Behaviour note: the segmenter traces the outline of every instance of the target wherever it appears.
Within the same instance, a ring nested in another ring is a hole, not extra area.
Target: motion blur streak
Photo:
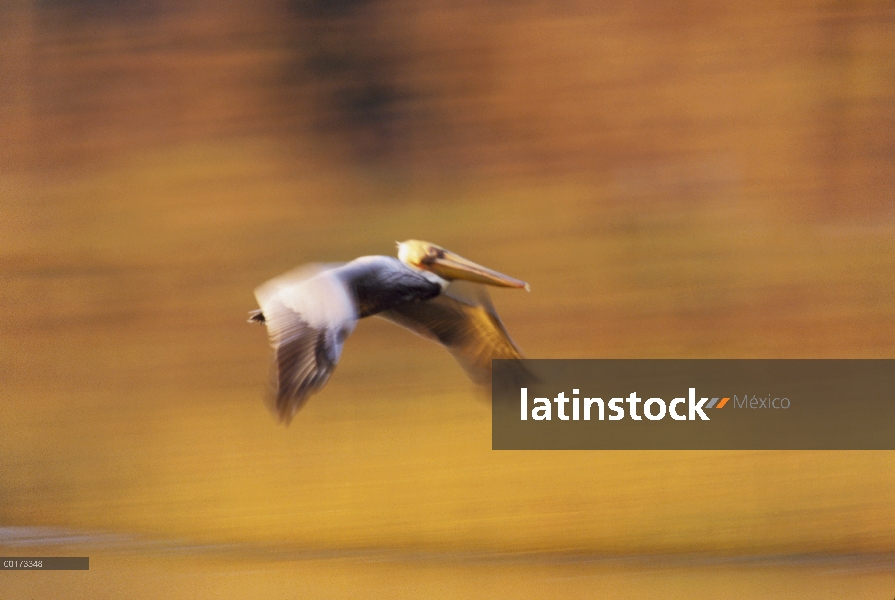
[[[268,342],[245,322],[255,284],[299,264],[393,252],[393,240],[430,239],[532,283],[531,295],[495,290],[493,300],[515,341],[532,357],[891,357],[895,343],[895,4],[888,2],[502,2],[365,0],[13,1],[0,6],[0,378],[0,525],[57,527],[166,540],[319,550],[614,555],[699,553],[745,555],[895,553],[895,458],[891,453],[731,452],[491,452],[489,410],[439,348],[385,323],[366,323],[348,341],[338,375],[286,430],[263,407]],[[375,570],[381,596],[427,579],[472,596],[522,576],[541,597],[617,589],[638,597],[660,588],[666,597],[697,597],[743,581],[791,597],[821,597],[796,567],[773,571],[675,569],[655,575],[662,587],[624,587],[625,565],[596,580],[557,566],[395,562],[381,568],[349,560],[312,568],[304,563],[267,564],[269,587],[297,579],[323,594]],[[227,558],[193,557],[177,566],[136,553],[112,559],[137,580],[161,578],[170,587],[227,566]],[[828,586],[830,597],[892,596],[891,580],[859,576]],[[4,574],[3,586],[30,583]],[[44,581],[76,584],[65,573]]]

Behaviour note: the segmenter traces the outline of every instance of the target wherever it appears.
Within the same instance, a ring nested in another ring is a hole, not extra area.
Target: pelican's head
[[[432,243],[416,240],[408,240],[398,243],[398,258],[404,263],[412,267],[433,273],[444,280],[450,281],[460,279],[501,287],[522,288],[529,290],[529,285],[525,282],[489,269],[466,259]]]

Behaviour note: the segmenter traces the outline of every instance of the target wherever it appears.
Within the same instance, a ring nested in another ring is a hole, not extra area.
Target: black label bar
[[[89,557],[0,557],[0,570],[89,570]]]

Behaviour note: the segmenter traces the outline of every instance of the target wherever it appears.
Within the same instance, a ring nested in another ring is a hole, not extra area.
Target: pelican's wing
[[[519,359],[523,356],[511,339],[495,311],[484,286],[455,281],[439,296],[427,301],[403,303],[378,315],[401,325],[424,337],[440,343],[446,347],[474,382],[483,385],[490,383],[492,359]]]
[[[358,317],[353,296],[338,277],[332,274],[331,266],[313,265],[269,281],[255,291],[261,311],[251,319],[265,323],[271,344],[275,351],[274,366],[275,410],[281,420],[288,423],[310,395],[324,386],[339,359],[344,341],[354,328]]]

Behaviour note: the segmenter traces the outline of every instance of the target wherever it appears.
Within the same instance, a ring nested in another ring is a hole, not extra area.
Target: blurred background
[[[264,408],[270,354],[265,331],[245,323],[256,285],[301,263],[394,253],[394,240],[427,239],[532,284],[531,294],[497,290],[493,300],[515,340],[531,358],[892,357],[895,329],[895,4],[878,1],[721,2],[432,0],[187,0],[9,0],[0,6],[0,447],[0,548],[7,555],[91,554],[90,574],[3,574],[0,587],[11,591],[81,589],[94,598],[119,596],[126,577],[153,583],[167,598],[285,592],[299,581],[309,596],[340,597],[365,584],[368,596],[614,596],[714,597],[727,586],[774,597],[891,597],[895,579],[895,454],[888,452],[495,452],[490,449],[490,408],[443,349],[376,318],[359,324],[330,383],[285,429]]]

